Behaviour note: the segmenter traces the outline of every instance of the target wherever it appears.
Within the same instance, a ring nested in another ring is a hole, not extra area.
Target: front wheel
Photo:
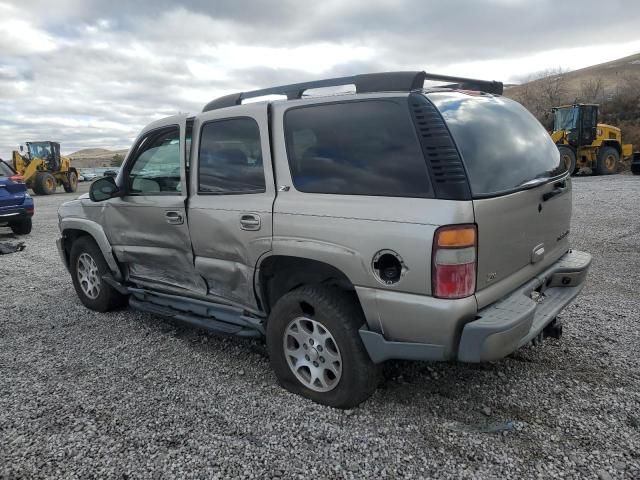
[[[89,236],[82,236],[72,244],[70,258],[70,269],[75,290],[82,303],[91,310],[105,312],[123,305],[126,301],[127,297],[121,294],[103,280],[103,276],[110,273],[108,266],[97,244]]]
[[[35,177],[33,189],[36,194],[43,195],[49,195],[55,193],[57,185],[57,180],[51,173],[47,172],[38,172]]]
[[[267,327],[267,344],[271,364],[280,384],[288,390],[322,404],[337,408],[352,408],[364,401],[376,390],[379,380],[379,368],[370,360],[357,330],[366,322],[356,299],[348,293],[338,289],[321,286],[303,286],[284,295],[276,304],[269,317]]]
[[[561,160],[566,167],[570,175],[573,175],[576,169],[576,155],[574,151],[570,148],[566,146],[559,146],[558,149],[560,153]]]

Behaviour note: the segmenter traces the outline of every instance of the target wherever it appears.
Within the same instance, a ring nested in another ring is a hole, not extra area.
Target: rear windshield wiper
[[[535,178],[531,180],[522,183],[517,186],[523,188],[527,189],[532,188],[548,182],[551,180],[551,177],[545,176],[546,177]]]

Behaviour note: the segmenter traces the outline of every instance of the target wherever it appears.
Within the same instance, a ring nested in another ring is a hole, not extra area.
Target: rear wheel
[[[602,175],[607,175],[616,173],[618,164],[620,159],[618,151],[613,147],[609,146],[605,146],[599,150],[596,170],[597,174]]]
[[[567,169],[570,174],[574,173],[576,169],[576,155],[574,151],[570,148],[566,146],[559,146],[558,148],[560,153],[561,161],[565,164]]]
[[[286,294],[277,302],[270,315],[267,326],[267,343],[271,364],[280,384],[288,390],[322,404],[338,408],[352,408],[365,400],[376,390],[379,380],[379,368],[370,359],[359,336],[358,329],[366,322],[356,300],[349,294],[338,289],[321,286],[303,286]]]
[[[67,175],[67,184],[64,185],[64,188],[65,192],[70,193],[77,192],[78,180],[77,174],[73,171],[70,171]]]
[[[38,172],[35,177],[33,190],[37,194],[43,195],[47,195],[55,193],[57,182],[56,178],[52,174],[48,172]]]
[[[14,234],[21,235],[25,235],[30,233],[32,229],[32,219],[29,217],[17,222],[10,224],[10,228],[11,228]]]
[[[70,268],[74,287],[82,303],[91,310],[105,312],[123,305],[126,301],[127,297],[121,294],[103,280],[103,276],[110,273],[108,266],[97,244],[89,236],[83,236],[73,243],[70,256]]]

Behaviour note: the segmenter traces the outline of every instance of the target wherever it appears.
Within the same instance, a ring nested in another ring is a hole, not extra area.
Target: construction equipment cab
[[[616,173],[620,159],[630,157],[633,149],[632,144],[623,144],[620,129],[610,125],[598,123],[598,104],[574,104],[565,106],[556,107],[552,109],[554,121],[552,139],[558,146],[562,159],[571,173],[575,173],[584,167],[594,173],[602,175]]]
[[[23,177],[25,182],[36,194],[45,195],[54,193],[58,185],[62,185],[67,193],[76,192],[78,181],[78,174],[75,168],[71,167],[71,159],[60,155],[60,144],[52,141],[40,141],[38,142],[26,142],[27,150],[25,154],[23,146],[20,146],[20,151],[13,151],[12,161],[14,169]]]

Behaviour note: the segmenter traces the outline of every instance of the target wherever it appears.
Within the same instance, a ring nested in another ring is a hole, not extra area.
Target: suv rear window
[[[566,172],[566,167],[560,160],[558,149],[544,128],[531,113],[518,103],[507,98],[457,92],[433,92],[426,95],[442,114],[461,154],[467,171],[472,192],[474,197],[492,196],[517,190],[531,180],[548,177],[553,178]]]
[[[285,130],[290,168],[295,188],[301,192],[357,195],[419,197],[432,197],[427,168],[408,109],[407,98],[400,99],[355,101],[292,108],[285,115]]]
[[[0,176],[4,176],[9,177],[15,175],[15,173],[9,165],[7,165],[4,161],[0,160]]]

